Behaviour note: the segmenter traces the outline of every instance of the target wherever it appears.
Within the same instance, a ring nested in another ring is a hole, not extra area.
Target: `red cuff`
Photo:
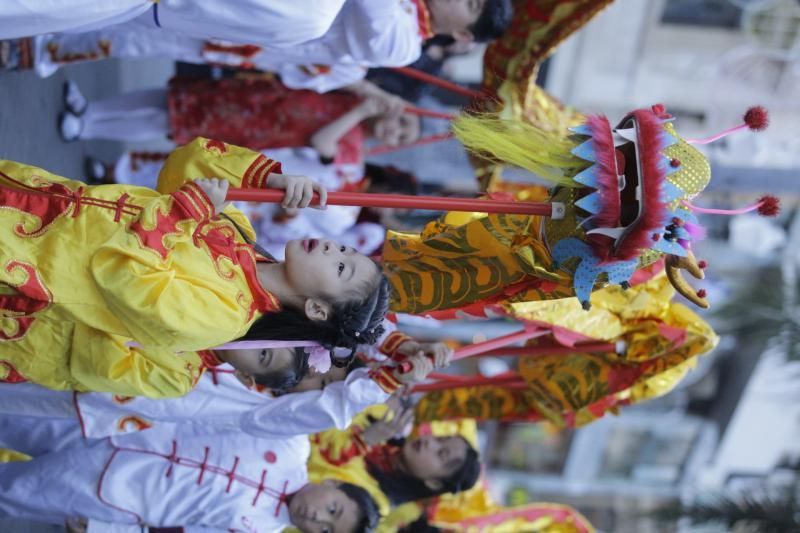
[[[243,177],[241,187],[244,188],[251,188],[262,189],[266,187],[266,181],[270,173],[281,174],[282,170],[280,162],[271,159],[261,154],[247,169]]]
[[[179,189],[170,195],[175,199],[176,205],[181,214],[186,215],[182,218],[192,218],[197,221],[201,222],[210,218],[214,215],[214,207],[209,198],[202,189],[193,182],[187,182]]]
[[[384,366],[380,366],[370,370],[369,375],[387,394],[392,394],[404,385],[395,376],[394,371],[396,367]]]
[[[379,351],[394,361],[400,361],[405,360],[407,356],[398,352],[399,347],[405,342],[414,339],[398,331],[394,331],[388,336],[380,346]]]

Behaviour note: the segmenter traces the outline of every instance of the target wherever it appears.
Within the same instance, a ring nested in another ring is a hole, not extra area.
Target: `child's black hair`
[[[340,482],[338,487],[348,498],[354,502],[362,514],[353,533],[370,533],[376,528],[380,519],[380,514],[377,504],[370,494],[363,488],[353,484],[345,482]]]
[[[398,529],[397,533],[438,533],[444,530],[429,524],[427,515],[424,512],[418,519],[413,522],[403,526]]]
[[[253,378],[256,384],[272,390],[284,390],[289,389],[297,385],[306,375],[309,369],[309,355],[304,348],[295,346],[292,364],[279,371],[267,371],[261,374],[254,374]]]
[[[486,42],[495,40],[501,37],[509,27],[511,23],[513,15],[513,9],[512,0],[486,0],[484,7],[478,19],[473,25],[468,28],[476,42]]]
[[[411,195],[418,195],[420,192],[420,185],[415,175],[411,173],[403,171],[391,165],[379,165],[366,163],[364,173],[365,177],[369,180],[368,192],[382,192]]]
[[[240,340],[315,340],[330,350],[336,347],[348,348],[354,352],[357,344],[374,344],[383,332],[382,323],[388,307],[390,286],[384,274],[379,273],[378,282],[365,298],[332,304],[332,311],[326,320],[311,321],[303,312],[288,308],[272,313],[267,313],[255,321],[247,332]],[[349,359],[332,359],[337,366],[344,366],[349,363]]]
[[[464,462],[461,467],[449,477],[441,480],[443,486],[438,490],[431,489],[421,480],[406,473],[397,471],[386,472],[367,460],[366,464],[368,472],[378,483],[381,489],[395,506],[409,502],[433,497],[446,493],[456,493],[467,490],[473,487],[479,478],[481,466],[477,451],[462,437],[467,446],[467,450]],[[405,441],[400,439],[395,446],[402,446]]]

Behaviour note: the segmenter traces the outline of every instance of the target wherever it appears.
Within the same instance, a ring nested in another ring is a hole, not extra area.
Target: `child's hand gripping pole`
[[[556,219],[563,219],[565,212],[564,203],[554,202],[530,202],[464,198],[386,194],[360,193],[339,191],[328,193],[327,201],[328,205],[437,210],[547,216]],[[268,189],[243,189],[233,188],[228,190],[226,201],[244,201],[274,203],[281,203],[285,194],[284,190]],[[319,196],[315,193],[310,205],[319,204]]]
[[[543,329],[531,324],[526,324],[523,330],[479,343],[473,344],[457,349],[453,355],[452,360],[462,359],[482,354],[491,350],[502,348],[511,344],[519,342],[524,342],[533,338],[548,334],[549,330]],[[401,373],[406,373],[413,370],[413,366],[408,360],[399,365]]]

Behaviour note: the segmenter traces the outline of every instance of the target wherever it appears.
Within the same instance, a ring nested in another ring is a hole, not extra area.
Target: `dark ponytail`
[[[385,276],[380,272],[377,282],[371,287],[367,296],[360,299],[343,302],[333,303],[331,312],[325,321],[312,321],[303,312],[288,308],[272,313],[265,314],[254,322],[246,334],[239,340],[309,340],[318,342],[330,350],[339,347],[351,350],[350,357],[331,359],[338,366],[347,366],[352,358],[358,344],[375,344],[384,330],[382,323],[388,308],[390,286]]]

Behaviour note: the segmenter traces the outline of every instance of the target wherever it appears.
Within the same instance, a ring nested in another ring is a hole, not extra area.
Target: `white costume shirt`
[[[275,37],[272,42],[245,39],[246,32],[232,36],[195,36],[189,33],[164,29],[170,16],[163,1],[159,8],[162,29],[154,25],[152,15],[148,13],[131,22],[83,34],[62,34],[37,39],[35,65],[37,73],[43,77],[49,76],[62,65],[77,60],[101,59],[105,57],[136,57],[159,56],[187,62],[221,64],[233,67],[246,66],[280,74],[283,83],[291,88],[325,92],[353,84],[364,78],[368,67],[404,66],[412,63],[420,56],[422,42],[415,3],[406,0],[348,0],[325,34],[296,46],[283,44]],[[263,48],[253,55],[244,56],[207,49],[206,41],[229,45],[236,43],[257,45]],[[287,19],[277,26],[289,30],[296,21]],[[297,9],[309,14],[306,4],[309,0],[297,2]],[[323,70],[316,65],[325,65]],[[238,9],[238,5],[227,9]]]
[[[146,432],[116,437],[112,441],[76,442],[67,448],[36,457],[28,462],[0,464],[0,515],[57,522],[68,516],[79,516],[119,525],[115,531],[138,530],[140,525],[163,527],[186,525],[206,527],[213,531],[245,531],[249,533],[268,533],[280,531],[291,524],[285,498],[307,484],[306,463],[310,449],[307,437],[272,439],[255,438],[242,432],[214,433],[193,425],[167,425]]]
[[[292,393],[277,397],[247,389],[233,374],[230,365],[220,365],[215,372],[209,371],[200,379],[195,389],[181,398],[153,399],[141,397],[122,397],[107,393],[77,393],[47,389],[33,384],[0,384],[0,415],[79,420],[84,437],[94,440],[157,428],[161,425],[178,423],[208,428],[217,431],[239,431],[266,438],[285,437],[311,434],[334,428],[346,429],[354,415],[372,405],[385,402],[389,396],[370,375],[367,368],[353,370],[344,381],[330,383],[323,390]]]
[[[3,0],[0,4],[0,38],[11,38],[59,32],[86,32],[137,19],[137,23],[160,28],[164,31],[205,39],[214,38],[265,44],[276,47],[289,47],[324,36],[342,8],[345,0],[237,0],[233,2],[221,2],[217,0],[87,0]]]

